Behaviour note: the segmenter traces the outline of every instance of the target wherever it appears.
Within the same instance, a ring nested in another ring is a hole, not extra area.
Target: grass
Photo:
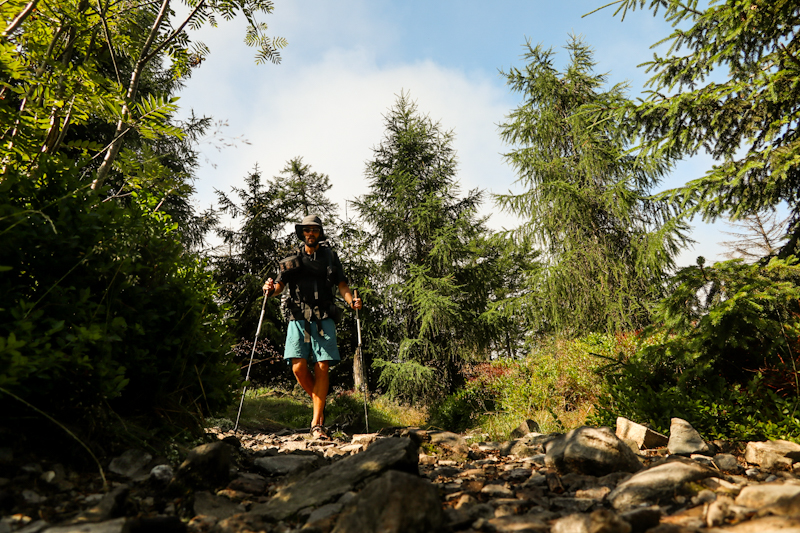
[[[240,427],[259,431],[270,432],[285,428],[294,429],[308,428],[311,422],[312,412],[311,401],[298,386],[292,391],[270,388],[247,390],[240,419]],[[369,431],[374,432],[387,427],[408,426],[423,426],[428,415],[424,410],[398,405],[382,395],[369,398],[368,407]],[[360,393],[336,390],[329,394],[325,412],[326,424],[361,421],[364,415],[364,400]],[[229,408],[223,419],[208,419],[209,423],[223,427],[229,424],[233,427],[231,420],[236,420],[238,403]]]

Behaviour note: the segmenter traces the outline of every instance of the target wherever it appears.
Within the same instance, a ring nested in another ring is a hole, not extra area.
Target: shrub
[[[682,270],[676,275],[672,295],[661,301],[656,311],[657,325],[650,329],[634,355],[620,357],[606,369],[606,395],[602,400],[595,422],[610,423],[619,414],[664,431],[668,430],[671,417],[684,418],[706,436],[742,440],[761,438],[800,438],[800,376],[797,371],[800,330],[800,270],[794,257],[750,265],[738,260],[722,262],[707,268],[700,257],[697,265]]]

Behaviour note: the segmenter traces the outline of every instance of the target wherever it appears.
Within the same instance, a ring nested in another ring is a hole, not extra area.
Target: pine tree
[[[699,215],[710,222],[726,215],[735,220],[787,203],[791,214],[787,230],[788,239],[782,250],[783,256],[796,253],[800,236],[800,164],[800,3],[788,0],[730,0],[710,3],[706,8],[699,7],[697,0],[686,2],[675,0],[620,0],[617,13],[647,7],[657,15],[660,9],[678,28],[664,41],[671,44],[665,56],[656,55],[646,66],[653,75],[649,82],[651,93],[634,111],[644,131],[644,146],[648,152],[676,158],[692,155],[703,149],[719,162],[704,175],[667,194],[689,216]]]
[[[477,347],[486,342],[486,326],[478,319],[486,306],[486,292],[478,284],[484,278],[476,273],[484,269],[471,245],[474,239],[485,231],[483,222],[475,213],[483,195],[475,189],[460,199],[456,178],[457,164],[452,132],[444,130],[439,123],[419,113],[417,105],[402,93],[385,117],[385,137],[374,151],[374,158],[368,162],[365,174],[370,183],[370,191],[354,202],[362,219],[375,230],[372,249],[379,257],[389,315],[384,322],[385,348],[396,353],[386,353],[381,362],[382,382],[390,392],[414,400],[428,400],[448,390],[457,378],[459,364]]]
[[[539,331],[578,332],[635,328],[649,321],[648,304],[660,295],[666,273],[673,267],[673,257],[685,239],[681,223],[669,222],[665,205],[648,199],[651,190],[670,167],[665,159],[643,157],[629,151],[634,139],[626,134],[627,124],[615,117],[613,110],[627,103],[624,84],[603,89],[607,76],[595,73],[592,49],[574,36],[566,46],[570,60],[563,73],[556,71],[553,50],[527,44],[526,65],[522,70],[514,68],[504,74],[513,91],[523,95],[524,101],[501,126],[502,139],[514,147],[504,157],[517,172],[524,192],[495,195],[496,200],[502,208],[526,219],[519,232],[542,250],[543,269],[533,277],[536,286],[526,295]]]

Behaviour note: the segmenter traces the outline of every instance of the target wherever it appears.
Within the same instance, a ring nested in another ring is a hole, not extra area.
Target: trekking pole
[[[358,311],[356,307],[357,337],[358,341],[356,357],[359,358],[360,363],[359,365],[362,375],[361,377],[362,381],[362,390],[364,397],[365,422],[366,432],[369,433],[368,414],[368,401],[367,399],[368,391],[366,375],[366,370],[364,366],[362,347],[360,321]],[[357,294],[357,290],[354,290],[354,295],[356,299],[358,298]]]
[[[237,431],[247,386],[246,384],[249,380],[250,372],[257,344],[257,340],[260,332],[265,311],[265,303],[275,290],[273,289],[266,293],[263,299],[258,325],[249,362],[242,394],[235,424],[234,431],[235,433]]]

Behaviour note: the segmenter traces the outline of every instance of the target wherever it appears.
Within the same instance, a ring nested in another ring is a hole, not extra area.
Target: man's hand
[[[263,286],[263,289],[268,295],[274,293],[275,291],[276,286],[273,279],[269,277]]]

